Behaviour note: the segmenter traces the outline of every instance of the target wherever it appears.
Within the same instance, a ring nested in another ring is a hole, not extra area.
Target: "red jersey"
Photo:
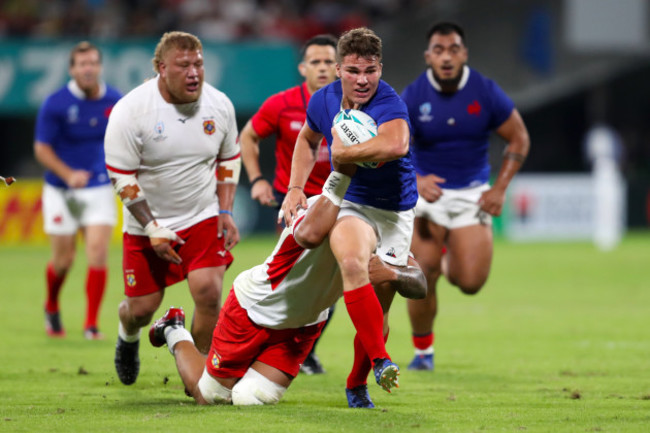
[[[286,194],[290,179],[292,158],[297,137],[306,119],[306,112],[310,97],[306,83],[299,85],[273,95],[266,100],[251,120],[252,127],[259,136],[263,138],[275,133],[276,137],[275,155],[276,163],[273,186],[279,192]],[[319,149],[316,163],[309,177],[304,189],[305,195],[310,196],[320,194],[324,183],[331,171],[327,142],[323,140]]]

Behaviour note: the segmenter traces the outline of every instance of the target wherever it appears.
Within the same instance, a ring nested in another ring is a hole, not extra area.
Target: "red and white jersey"
[[[329,241],[325,240],[319,247],[307,250],[297,244],[293,235],[293,228],[299,224],[300,219],[290,228],[285,228],[272,254],[261,264],[239,274],[232,285],[238,301],[253,322],[261,326],[276,329],[296,328],[317,323],[327,319],[329,307],[333,305],[342,294],[342,280],[339,268],[330,248]]]
[[[210,217],[217,215],[219,208],[216,192],[217,181],[215,173],[218,161],[236,158],[240,153],[234,107],[227,96],[205,82],[199,100],[193,103],[175,105],[165,101],[158,90],[158,76],[133,89],[115,105],[110,115],[105,137],[106,164],[108,169],[119,173],[135,174],[153,214],[159,224],[174,230],[182,230]],[[134,235],[145,235],[142,227],[125,208],[123,230]]]
[[[305,82],[299,85],[273,95],[266,100],[251,119],[251,124],[256,133],[263,138],[276,134],[275,153],[276,163],[273,186],[279,192],[286,194],[289,183],[291,171],[291,165],[297,136],[305,122],[307,106],[311,97]],[[331,171],[327,142],[323,139],[319,148],[315,165],[304,187],[304,191],[307,196],[320,195],[324,183]]]

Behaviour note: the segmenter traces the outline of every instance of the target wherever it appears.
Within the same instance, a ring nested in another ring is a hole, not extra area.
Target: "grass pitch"
[[[341,302],[317,349],[328,374],[317,376],[299,376],[277,407],[199,407],[186,397],[168,350],[151,348],[143,330],[140,377],[134,386],[123,386],[114,373],[113,358],[117,327],[117,306],[122,297],[120,248],[112,249],[108,287],[100,320],[106,341],[85,341],[82,336],[85,268],[84,258],[80,256],[65,284],[61,298],[62,317],[68,336],[60,341],[47,338],[43,329],[44,267],[49,255],[47,247],[0,247],[0,331],[0,431],[15,432],[53,431],[168,432],[411,432],[646,432],[650,427],[650,232],[630,234],[616,251],[602,254],[589,243],[515,244],[497,241],[491,278],[478,296],[464,296],[444,281],[439,287],[440,311],[436,325],[436,372],[407,372],[412,352],[404,300],[399,297],[393,305],[388,349],[395,361],[402,366],[401,387],[389,395],[369,381],[377,410],[348,410],[344,393],[345,381],[351,363],[353,327]],[[271,252],[274,236],[245,239],[235,250],[235,262],[226,275],[227,288],[239,271],[262,261]],[[168,289],[163,307],[182,305],[191,311],[191,301],[184,282]]]

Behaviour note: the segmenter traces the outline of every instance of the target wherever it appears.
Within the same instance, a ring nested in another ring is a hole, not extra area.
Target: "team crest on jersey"
[[[386,253],[387,256],[394,258],[396,258],[396,255],[395,250],[392,246]]]
[[[212,366],[216,369],[218,369],[220,366],[221,359],[218,353],[215,352],[212,357],[211,362]]]
[[[157,122],[154,128],[154,132],[158,134],[158,135],[162,135],[165,129],[164,124],[162,121],[158,121],[160,122]]]
[[[129,273],[126,276],[126,282],[129,287],[134,287],[136,284],[135,274]]]
[[[211,120],[207,120],[203,121],[203,129],[205,134],[209,135],[213,135],[216,130],[216,128],[214,120],[210,119]]]
[[[472,115],[479,116],[481,111],[481,106],[477,100],[473,100],[472,103],[467,106],[467,110],[468,114]]]
[[[430,102],[426,102],[422,104],[419,106],[420,115],[418,118],[419,121],[424,122],[429,122],[433,120],[433,116],[431,116],[432,107]]]

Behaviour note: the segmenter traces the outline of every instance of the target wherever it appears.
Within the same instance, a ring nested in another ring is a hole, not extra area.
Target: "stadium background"
[[[0,174],[20,178],[12,188],[0,187],[0,244],[32,242],[45,243],[40,216],[40,179],[42,172],[32,155],[33,129],[36,112],[44,97],[67,80],[68,50],[78,40],[90,39],[104,50],[104,79],[126,92],[153,74],[150,61],[154,46],[163,31],[178,29],[199,34],[205,44],[206,80],[225,92],[234,102],[240,129],[267,96],[301,81],[296,69],[300,44],[315,33],[327,32],[335,33],[364,24],[372,28],[385,40],[384,79],[400,91],[423,70],[424,33],[433,22],[444,19],[457,21],[466,28],[470,65],[497,81],[515,101],[530,131],[532,149],[522,173],[541,173],[546,176],[569,173],[588,174],[591,168],[584,151],[584,136],[594,124],[606,124],[620,135],[621,152],[619,162],[627,185],[625,213],[627,228],[647,228],[650,224],[650,86],[647,78],[650,74],[650,7],[647,0],[556,0],[534,1],[496,0],[489,2],[465,0],[363,0],[353,6],[343,1],[242,0],[238,2],[186,0],[84,0],[68,1],[5,0],[0,3]],[[250,201],[246,176],[242,176],[236,204],[236,218],[246,232],[273,231],[274,212]],[[270,177],[274,164],[271,141],[262,145],[263,172]],[[492,151],[493,166],[498,167],[503,143],[496,139]],[[570,195],[565,197],[569,220],[579,212]],[[494,225],[500,234],[508,224],[508,214]]]

